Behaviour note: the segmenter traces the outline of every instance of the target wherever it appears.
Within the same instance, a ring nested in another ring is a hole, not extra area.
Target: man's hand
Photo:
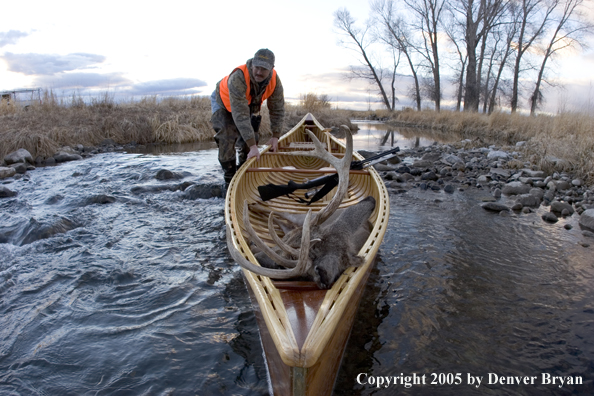
[[[277,152],[278,148],[278,138],[274,137],[273,137],[269,140],[268,145],[271,146],[270,151],[273,152]]]
[[[247,160],[251,159],[249,158],[257,157],[258,161],[260,158],[260,153],[258,149],[257,145],[252,145],[254,146],[250,146],[250,150],[247,156]]]

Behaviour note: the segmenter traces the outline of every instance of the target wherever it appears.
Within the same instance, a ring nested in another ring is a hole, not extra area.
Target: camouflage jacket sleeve
[[[277,73],[276,80],[276,85],[275,89],[273,93],[267,100],[267,106],[269,110],[270,120],[270,125],[273,136],[277,138],[281,136],[283,132],[283,128],[285,112],[284,91],[281,81]]]
[[[231,111],[233,119],[237,128],[245,142],[250,147],[256,144],[254,131],[250,119],[251,118],[249,105],[246,96],[247,85],[243,73],[239,70],[237,70],[231,74],[228,80],[229,95],[230,99]]]

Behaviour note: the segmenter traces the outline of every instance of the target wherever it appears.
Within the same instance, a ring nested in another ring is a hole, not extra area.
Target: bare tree
[[[345,34],[348,40],[341,43],[346,47],[350,48],[358,52],[363,59],[363,68],[352,68],[351,71],[356,77],[370,80],[379,89],[380,95],[384,104],[388,110],[393,111],[394,107],[393,104],[395,100],[394,96],[395,90],[392,91],[392,101],[388,96],[382,80],[382,72],[381,68],[374,64],[370,58],[369,47],[374,41],[373,37],[366,37],[369,30],[369,24],[363,28],[356,27],[356,21],[350,14],[346,8],[338,9],[334,14],[334,25]],[[395,78],[395,67],[394,69],[393,78]],[[391,84],[394,86],[394,79]]]
[[[484,12],[482,14],[482,27],[483,31],[480,39],[481,41],[481,46],[477,71],[477,86],[480,91],[485,93],[488,92],[488,88],[494,56],[494,51],[491,51],[487,73],[485,73],[485,83],[482,82],[483,68],[487,53],[487,43],[490,41],[493,30],[497,30],[504,22],[500,19],[504,16],[509,0],[485,0]]]
[[[446,0],[403,0],[409,9],[417,16],[416,22],[412,25],[422,33],[422,45],[417,50],[425,59],[430,69],[433,79],[432,86],[434,90],[430,95],[435,102],[435,110],[440,112],[441,102],[441,82],[438,43],[440,19],[446,3]]]
[[[535,114],[538,104],[544,99],[541,90],[541,84],[543,81],[544,72],[548,61],[555,53],[569,47],[581,45],[580,40],[582,33],[592,29],[592,24],[586,22],[581,17],[580,8],[585,0],[567,0],[562,6],[562,10],[558,15],[557,23],[556,27],[553,31],[549,41],[543,52],[543,58],[536,82],[534,90],[530,98],[531,108],[531,115]],[[573,15],[578,17],[572,20]]]
[[[495,66],[497,51],[497,41],[489,52],[490,53],[489,58],[487,64],[487,69],[485,75],[484,83],[481,84],[481,97],[483,100],[483,110],[482,108],[483,113],[486,113],[487,109],[488,102],[489,92],[491,88],[490,84],[493,77],[493,70]]]
[[[456,76],[452,80],[456,87],[456,112],[461,110],[462,101],[464,93],[464,78],[468,57],[463,46],[461,46],[460,33],[458,29],[460,25],[455,23],[448,23],[444,25],[445,31],[456,50],[460,63],[453,66]]]
[[[515,46],[516,56],[513,74],[513,84],[511,102],[511,113],[517,112],[519,93],[519,83],[521,68],[522,57],[542,34],[550,20],[551,15],[560,0],[553,0],[547,3],[547,0],[518,0],[520,4],[519,23],[517,42]]]
[[[457,18],[463,32],[464,41],[466,45],[467,62],[466,71],[466,78],[464,100],[464,111],[478,111],[480,99],[482,71],[483,64],[487,46],[488,35],[500,18],[505,8],[506,0],[457,0],[450,5],[454,18]],[[480,50],[477,55],[477,50],[480,44]]]
[[[495,43],[494,51],[498,52],[498,59],[499,63],[497,73],[494,78],[493,85],[489,92],[487,112],[490,114],[494,111],[495,107],[497,92],[498,92],[503,72],[507,65],[509,57],[513,51],[513,46],[519,24],[518,25],[519,8],[517,2],[510,2],[506,10],[506,17],[507,23],[502,25],[503,29],[498,29],[494,31]],[[503,41],[504,38],[504,44],[500,51],[497,50],[498,44]]]
[[[404,54],[410,69],[413,79],[414,86],[409,90],[411,91],[409,95],[417,105],[417,110],[421,110],[421,98],[420,85],[416,66],[413,59],[414,46],[411,43],[411,35],[403,19],[396,15],[394,4],[393,0],[378,0],[370,2],[370,5],[373,13],[383,28],[378,35],[387,45],[399,54]]]

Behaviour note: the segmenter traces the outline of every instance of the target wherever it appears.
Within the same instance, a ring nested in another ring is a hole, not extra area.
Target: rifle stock
[[[299,184],[290,180],[287,185],[280,185],[270,184],[259,186],[258,187],[259,194],[263,201],[267,201],[281,196],[290,194],[299,189],[309,189],[325,185],[331,184],[334,178],[338,182],[338,174],[331,174],[310,181],[306,183]],[[315,200],[316,196],[310,202],[314,202],[321,198],[321,197]],[[319,191],[326,190],[324,188]]]

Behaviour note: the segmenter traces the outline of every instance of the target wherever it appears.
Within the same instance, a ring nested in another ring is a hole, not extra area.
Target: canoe
[[[371,168],[350,172],[347,194],[340,204],[340,208],[347,208],[372,195],[377,203],[369,220],[372,225],[371,233],[358,255],[363,258],[363,264],[357,267],[349,267],[328,290],[319,289],[316,283],[307,281],[275,280],[242,269],[255,313],[265,354],[271,392],[276,395],[331,395],[346,345],[365,286],[387,227],[389,212],[389,198],[385,185],[377,172]],[[265,147],[259,159],[252,158],[240,168],[229,185],[225,203],[225,217],[229,250],[255,264],[259,264],[251,250],[244,220],[244,201],[278,212],[304,214],[311,208],[313,213],[321,210],[331,200],[336,188],[320,201],[307,205],[284,196],[263,202],[258,192],[258,186],[269,184],[286,185],[289,180],[299,183],[329,174],[334,170],[324,161],[304,154],[312,148],[311,140],[305,131],[310,130],[336,158],[345,154],[345,143],[328,132],[311,114],[307,114],[301,121],[279,139],[279,150],[275,153],[269,152],[269,147]],[[249,210],[249,223],[266,244],[275,245],[268,231],[268,218],[264,211]],[[362,160],[362,156],[353,151],[353,160]],[[296,196],[303,195],[305,191],[295,191]],[[288,156],[288,152],[305,153]]]

